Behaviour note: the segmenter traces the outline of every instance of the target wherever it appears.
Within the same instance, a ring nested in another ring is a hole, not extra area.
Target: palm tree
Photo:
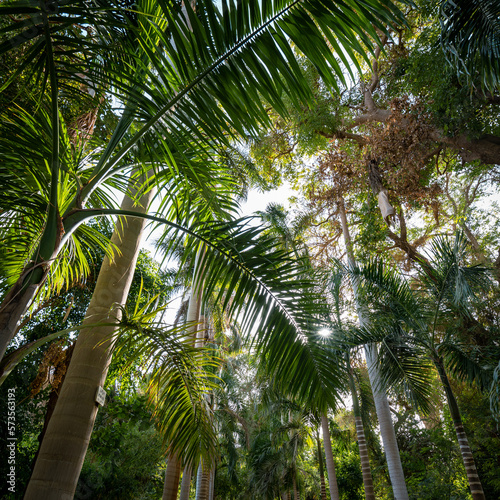
[[[457,335],[457,320],[473,316],[472,309],[477,293],[489,286],[487,270],[480,266],[470,266],[466,264],[467,252],[467,239],[458,232],[453,242],[441,237],[434,240],[431,250],[432,257],[420,274],[418,282],[410,284],[397,272],[387,268],[380,262],[375,262],[354,273],[363,280],[362,293],[368,299],[371,310],[371,325],[363,331],[363,342],[369,340],[379,342],[381,346],[378,363],[384,384],[401,386],[408,391],[416,402],[424,407],[429,388],[425,374],[426,365],[422,359],[434,365],[442,384],[457,436],[472,496],[476,500],[485,498],[463,425],[460,412],[449,378],[450,374],[472,381],[480,381],[484,376],[477,363],[468,354]]]
[[[84,221],[91,217],[119,213],[107,205],[98,190],[104,183],[120,179],[124,171],[137,166],[134,149],[141,145],[147,150],[147,169],[167,165],[172,174],[165,184],[174,192],[173,176],[181,181],[173,153],[185,154],[185,144],[197,149],[209,139],[221,142],[237,133],[244,135],[256,132],[260,123],[267,123],[267,104],[285,114],[284,95],[295,104],[311,102],[312,96],[307,81],[296,63],[289,41],[293,42],[316,65],[327,84],[335,87],[334,74],[343,80],[342,70],[329,47],[343,47],[338,56],[347,64],[346,54],[355,62],[354,53],[365,54],[356,36],[370,49],[372,44],[366,32],[378,41],[377,29],[385,31],[385,23],[401,18],[399,12],[389,3],[368,5],[355,1],[320,5],[294,0],[258,7],[248,0],[222,12],[209,0],[199,0],[195,12],[187,1],[182,10],[168,3],[145,0],[124,13],[121,4],[114,5],[76,1],[26,9],[22,2],[0,7],[0,13],[9,14],[14,22],[3,31],[13,35],[0,46],[0,54],[17,47],[29,47],[13,80],[37,57],[47,76],[50,96],[47,100],[48,127],[34,127],[33,131],[48,130],[48,137],[28,142],[23,134],[10,137],[9,168],[16,172],[31,152],[51,169],[44,174],[43,198],[47,211],[36,216],[39,234],[23,252],[28,265],[15,264],[10,280],[12,284],[0,307],[0,351],[2,355],[14,334],[18,322],[38,292],[55,260]],[[114,92],[126,104],[115,131],[105,147],[94,153],[92,167],[67,169],[61,164],[60,85],[71,88],[75,84],[88,85]],[[77,31],[86,26],[93,33],[82,49]],[[191,164],[184,173],[187,178],[197,178]],[[112,64],[102,64],[106,53],[111,54]],[[83,54],[76,65],[73,54]],[[201,180],[207,172],[198,172]]]
[[[329,428],[329,422],[326,413],[321,416],[321,425],[322,429],[324,446],[325,450],[325,455],[329,482],[330,500],[337,500],[340,498],[338,489],[337,480],[334,461],[332,448],[331,443],[331,438]]]
[[[400,500],[409,499],[397,443],[387,396],[381,384],[373,345],[368,345],[365,345],[365,353],[369,376],[383,443],[389,471],[390,478],[394,493],[396,499]],[[349,266],[354,267],[355,262],[352,244],[348,226],[344,199],[340,198],[338,202],[343,234],[348,258]],[[352,284],[355,297],[359,323],[362,328],[367,328],[369,325],[369,321],[364,310],[360,306],[357,283],[354,280]]]
[[[354,372],[351,361],[351,345],[344,345],[343,350],[347,369],[348,385],[353,404],[353,410],[363,479],[366,500],[375,500],[374,488],[365,435],[361,410],[354,376]],[[342,277],[338,272],[332,275],[330,282],[331,295],[334,303],[334,310],[332,330],[341,338],[345,337],[344,329],[341,317],[341,291]],[[325,434],[325,426],[328,430],[328,422],[323,423],[323,431]],[[333,493],[330,498],[334,498]]]
[[[441,29],[440,43],[443,49],[452,64],[461,73],[465,73],[467,79],[473,83],[479,77],[479,84],[492,93],[500,89],[500,8],[496,0],[472,0],[462,1],[441,0],[440,5]]]
[[[383,29],[383,21],[389,20],[390,11],[373,9],[356,3],[354,12],[343,4],[326,7],[300,2],[285,3],[282,10],[262,11],[252,3],[250,8],[245,4],[222,14],[208,1],[198,3],[196,14],[187,3],[184,10],[193,29],[186,27],[185,15],[163,2],[142,2],[124,23],[128,32],[133,32],[132,65],[113,74],[112,82],[126,98],[126,106],[115,132],[86,176],[71,184],[65,202],[61,204],[58,187],[65,171],[60,168],[59,153],[58,66],[54,63],[53,36],[75,23],[74,12],[82,12],[82,18],[92,26],[93,11],[77,1],[64,13],[59,9],[53,25],[50,11],[33,9],[44,21],[41,42],[36,46],[47,52],[47,67],[50,75],[52,148],[47,217],[42,218],[42,234],[31,253],[34,257],[21,273],[2,304],[3,338],[5,347],[15,331],[15,326],[49,272],[52,262],[79,226],[90,217],[115,214],[138,216],[138,212],[127,208],[119,210],[103,208],[88,209],[84,206],[102,184],[135,164],[134,148],[141,147],[147,151],[145,170],[150,170],[167,159],[170,174],[166,183],[172,191],[186,178],[205,178],[203,170],[193,173],[192,163],[179,175],[173,152],[185,159],[184,144],[193,147],[193,138],[205,145],[207,137],[224,141],[224,135],[236,132],[246,134],[255,130],[258,124],[267,120],[266,107],[261,97],[278,109],[284,110],[281,97],[283,93],[295,102],[306,101],[309,95],[306,81],[298,71],[284,33],[320,67],[326,82],[335,82],[330,73],[331,67],[341,76],[340,68],[323,39],[323,32],[336,47],[336,35],[342,42],[353,41],[357,33],[365,43],[371,43],[360,27],[364,25],[377,40],[373,22]],[[103,340],[103,330],[78,342],[87,354],[74,357],[75,375],[85,370],[85,356],[92,358],[92,381],[87,384],[86,397],[72,402],[71,390],[63,390],[58,404],[73,414],[85,399],[88,406],[79,426],[89,435],[95,413],[92,390],[103,382],[111,351],[109,342],[102,348],[96,366],[94,346]],[[35,488],[53,473],[58,479],[51,482],[51,490],[72,494],[78,469],[87,438],[80,437],[78,446],[71,448],[73,468],[71,474],[62,478],[48,457],[38,460],[50,466],[36,468],[30,492],[40,498]],[[100,293],[109,291],[109,286],[117,285],[113,292],[121,303],[126,295],[126,279],[116,280],[118,265],[109,261],[101,275],[101,285],[95,292],[96,304]],[[122,250],[129,260],[123,259],[123,271],[133,269],[135,248],[142,230],[141,223]],[[266,318],[281,325],[284,311],[281,304]],[[60,435],[54,427],[53,443],[45,446],[47,453],[56,454]],[[308,27],[306,40],[296,29],[297,21]],[[23,14],[23,7],[10,7],[10,14]],[[150,201],[143,199],[139,207],[145,212]],[[127,137],[127,132],[139,121],[138,128]],[[353,49],[347,48],[348,53],[362,50],[359,44]],[[170,220],[161,218],[162,222],[180,228]],[[322,31],[312,22],[309,8]],[[112,304],[101,301],[101,310]],[[152,84],[145,92],[144,80]],[[343,18],[330,17],[334,13],[342,14]],[[298,323],[292,320],[291,325],[297,330]],[[221,80],[227,84],[221,93]],[[380,17],[381,22],[374,20],[373,14]],[[253,312],[246,319],[256,319]],[[132,74],[126,72],[130,67],[134,68]]]

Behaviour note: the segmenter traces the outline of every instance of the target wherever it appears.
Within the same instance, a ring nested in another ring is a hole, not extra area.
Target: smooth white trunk
[[[365,353],[373,396],[385,453],[394,496],[396,500],[407,500],[409,499],[400,458],[395,432],[388,400],[384,390],[380,386],[378,370],[376,366],[376,352],[374,346],[365,346]]]
[[[388,469],[395,500],[409,500],[408,494],[397,443],[389,405],[385,392],[380,385],[380,379],[376,365],[376,353],[372,346],[365,346],[365,354],[367,363],[370,382],[372,389],[376,411],[379,422],[382,440],[388,466]],[[355,262],[345,209],[344,200],[340,198],[339,203],[339,209],[343,233],[349,264],[350,266],[354,266]],[[362,310],[358,305],[356,283],[353,283],[353,290],[357,307],[357,311],[359,322],[361,327],[368,327],[368,321],[364,315]]]
[[[191,465],[188,465],[184,468],[182,477],[181,486],[180,496],[179,500],[189,500],[190,489],[191,483],[192,469]]]
[[[95,399],[97,388],[103,386],[111,359],[113,347],[110,338],[115,329],[111,325],[82,330],[77,340],[69,367],[53,414],[49,422],[25,496],[25,500],[68,500],[73,498],[93,427],[98,408]],[[145,223],[144,219],[128,217],[118,223],[112,237],[112,242],[118,250],[113,261],[105,257],[83,325],[101,322],[109,322],[120,318],[120,311],[114,305],[125,304],[134,273]],[[144,213],[155,194],[151,191],[140,198],[140,206],[136,206],[132,199],[126,196],[122,204],[122,209]],[[84,492],[76,492],[76,496],[92,495],[92,485],[83,485]]]
[[[331,500],[339,500],[339,494],[336,474],[333,453],[331,443],[331,436],[330,436],[328,419],[326,415],[322,415],[321,420],[322,429],[323,437],[323,442],[325,451],[326,467],[328,476],[330,496]]]

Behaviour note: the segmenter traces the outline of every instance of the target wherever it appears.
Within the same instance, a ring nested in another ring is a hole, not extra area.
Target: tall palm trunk
[[[181,472],[181,465],[175,453],[172,453],[168,459],[165,475],[164,487],[163,492],[162,500],[177,500],[177,496],[178,492],[180,476]]]
[[[215,476],[216,472],[215,467],[213,467],[210,472],[209,479],[209,491],[208,500],[214,500],[215,488]]]
[[[444,388],[452,420],[454,425],[467,477],[473,500],[485,500],[485,497],[480,479],[478,475],[474,460],[463,425],[459,408],[441,359],[434,360],[434,361]]]
[[[353,403],[353,410],[355,421],[356,431],[361,464],[363,481],[366,500],[375,500],[374,488],[366,441],[359,403],[356,386],[354,380],[351,367],[349,367],[349,380],[348,380],[351,392]]]
[[[408,500],[408,495],[399,453],[399,451],[390,409],[386,394],[381,387],[380,378],[376,362],[377,355],[375,346],[369,345],[365,347],[365,355],[368,368],[368,372],[381,434],[393,491],[396,500]],[[366,326],[366,322],[362,322],[360,317],[360,326]]]
[[[25,496],[25,500],[60,500],[73,498],[94,423],[98,407],[95,401],[97,388],[103,386],[111,359],[113,347],[110,338],[114,330],[114,326],[102,326],[82,330],[77,340],[68,371],[53,415],[49,423]],[[114,260],[105,257],[85,319],[83,324],[107,323],[120,318],[120,309],[111,310],[114,304],[124,304],[127,298],[135,268],[146,220],[140,218],[126,217],[122,223],[118,223],[112,237],[112,242],[118,250]],[[144,213],[152,200],[154,193],[150,191],[140,197],[139,206],[135,206],[132,198],[125,196],[121,209]]]
[[[37,294],[46,276],[46,272],[44,272],[37,281],[26,286],[24,282],[24,276],[20,278],[9,291],[0,305],[0,360],[2,359],[7,349],[9,344],[14,337],[18,328],[18,324],[20,320]]]
[[[331,500],[339,500],[339,494],[332,448],[331,443],[331,436],[330,436],[328,419],[326,415],[321,415],[321,421],[325,453],[326,465],[329,482],[329,486],[330,496]]]
[[[327,500],[325,479],[323,461],[323,457],[319,435],[319,432],[317,432],[316,437],[317,448],[319,468],[320,480],[320,490],[321,500]]]
[[[299,500],[299,496],[298,491],[296,477],[296,473],[294,470],[293,481],[293,490],[294,500]]]
[[[208,500],[209,490],[209,479],[210,473],[209,469],[204,466],[203,463],[200,463],[197,474],[196,495],[196,500]]]
[[[365,346],[365,355],[368,368],[368,372],[381,434],[391,482],[394,495],[396,500],[409,500],[403,471],[389,405],[386,394],[381,387],[380,378],[376,364],[376,360],[377,354],[374,350],[374,346]],[[341,197],[338,202],[342,227],[349,263],[351,266],[355,266],[355,261],[347,221],[344,201]],[[360,326],[364,327],[368,327],[368,322],[359,306],[357,312]],[[357,303],[357,288],[356,283],[353,283],[353,292]]]
[[[189,496],[191,483],[192,467],[191,465],[186,465],[184,468],[182,477],[181,486],[180,496],[179,500],[189,500]]]

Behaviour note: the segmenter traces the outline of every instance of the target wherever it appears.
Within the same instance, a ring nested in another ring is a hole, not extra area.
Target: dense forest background
[[[495,0],[390,2],[385,0],[192,2],[162,1],[50,1],[0,3],[0,348],[1,496],[7,499],[110,499],[219,500],[492,499],[500,498],[500,121],[500,7]],[[271,192],[285,184],[295,190],[287,208],[272,199],[251,217],[241,217],[241,204],[253,190]],[[105,404],[96,401],[100,387],[106,391]]]

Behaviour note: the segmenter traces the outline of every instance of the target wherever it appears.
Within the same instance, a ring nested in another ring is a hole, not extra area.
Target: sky
[[[297,192],[291,189],[288,184],[284,184],[283,186],[275,190],[263,193],[256,190],[252,190],[250,191],[246,202],[242,204],[241,209],[244,216],[252,214],[257,211],[264,211],[269,203],[277,203],[282,204],[287,208],[289,208],[288,198],[297,194]]]

